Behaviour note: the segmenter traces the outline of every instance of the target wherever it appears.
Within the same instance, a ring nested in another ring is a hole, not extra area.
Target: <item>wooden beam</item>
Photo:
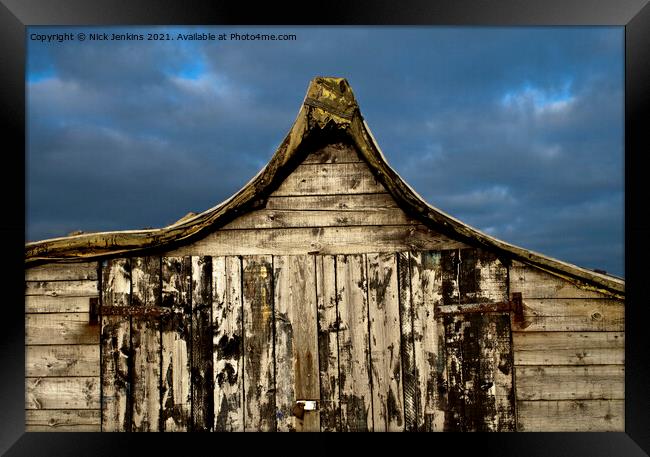
[[[516,366],[515,374],[518,400],[611,400],[624,400],[624,365],[564,366],[539,366]]]
[[[562,400],[558,401],[517,401],[519,431],[570,432],[582,432],[586,431],[593,432],[623,432],[625,428],[624,400]]]
[[[100,406],[100,381],[98,377],[38,377],[36,378],[26,378],[26,409],[98,409]]]
[[[68,409],[46,410],[31,410],[29,409],[24,412],[26,417],[25,428],[25,432],[99,432],[101,428],[101,413],[99,409]]]
[[[97,262],[86,262],[82,263],[52,263],[27,269],[25,271],[25,281],[42,281],[65,280],[91,280],[96,281],[98,277],[98,266]]]
[[[67,297],[80,296],[86,297],[99,296],[98,285],[97,280],[68,280],[64,281],[27,281],[25,284],[25,295],[48,296],[56,297],[59,296],[69,296]]]
[[[26,344],[30,345],[53,344],[95,344],[99,342],[99,337],[98,327],[89,325],[89,313],[53,313],[51,314],[26,314]]]
[[[625,307],[623,301],[591,298],[577,299],[538,299],[531,298],[523,300],[523,317],[521,321],[513,323],[513,331],[573,331],[577,332],[588,331],[623,331],[625,326]]]
[[[132,377],[133,383],[131,387],[132,401],[132,432],[160,431],[161,332],[159,319],[151,316],[132,316],[131,323],[131,342],[133,358]],[[148,257],[135,257],[131,259],[131,280],[132,284],[131,301],[131,308],[142,309],[161,306],[161,258],[157,256]]]
[[[514,361],[516,365],[609,365],[624,364],[625,356],[625,336],[623,332],[513,332]]]
[[[190,368],[191,344],[191,295],[192,265],[190,257],[162,257],[162,299],[161,306],[168,308],[173,311],[170,315],[162,318],[161,327],[162,364],[161,391],[161,431],[189,431],[191,423],[191,390],[190,386],[191,374]]]
[[[212,430],[214,423],[214,407],[213,340],[211,311],[212,307],[212,288],[211,284],[212,270],[212,259],[208,256],[194,256],[192,260],[192,289],[191,372],[192,407],[192,431],[208,432]]]
[[[214,405],[215,431],[244,431],[243,347],[242,282],[241,259],[237,257],[214,257],[213,262],[213,304],[212,313],[214,334],[213,343],[214,352],[213,359],[216,383]]]
[[[404,415],[401,360],[399,298],[397,279],[398,274],[396,254],[367,254],[368,280],[368,293],[371,375],[374,431],[404,431]]]
[[[100,376],[100,365],[99,344],[78,345],[54,345],[36,346],[30,345],[26,346],[26,377],[38,377],[53,376],[57,377],[74,376]]]
[[[91,297],[38,296],[25,296],[25,313],[89,313],[89,302]]]
[[[340,329],[340,320],[338,314],[336,284],[336,257],[329,255],[320,256],[316,257],[316,279],[318,310],[318,333],[319,355],[320,389],[320,417],[321,431],[335,432],[341,430],[341,425],[339,363],[339,352],[337,335]]]
[[[337,292],[339,296],[338,308],[340,323],[338,335],[339,355],[341,423],[342,431],[373,431],[372,397],[369,360],[368,312],[367,275],[365,255],[337,255],[336,260],[336,270]]]
[[[273,277],[272,256],[248,256],[243,258],[242,271],[243,297],[244,341],[244,376],[245,410],[244,422],[246,431],[276,431],[275,382],[275,372],[273,352],[274,341],[273,336],[274,326]]]
[[[166,254],[171,256],[188,255],[206,255],[217,256],[240,255],[264,255],[339,254],[349,254],[379,252],[392,252],[412,250],[427,250],[450,249],[466,246],[421,226],[401,226],[351,227],[336,227],[265,229],[222,230],[214,232],[190,245],[183,246]]]
[[[132,355],[131,348],[130,317],[121,316],[103,316],[101,328],[101,378],[102,396],[101,400],[102,420],[102,431],[131,431],[131,401],[130,394],[132,381],[130,375]],[[130,305],[131,281],[131,262],[126,257],[107,261],[102,270],[102,304],[106,306],[126,306]]]
[[[315,260],[313,256],[276,256],[273,260],[275,319],[276,412],[278,431],[320,431],[320,411],[304,411],[298,416],[292,411],[298,400],[320,400],[320,391],[318,357],[316,286]]]

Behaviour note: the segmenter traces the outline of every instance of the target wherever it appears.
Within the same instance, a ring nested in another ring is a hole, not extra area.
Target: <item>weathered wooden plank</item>
[[[98,377],[38,377],[36,378],[26,378],[26,409],[98,409],[100,406],[100,381]]]
[[[436,306],[435,312],[439,316],[450,314],[484,313],[495,312],[509,312],[514,308],[511,302],[493,302],[491,303],[469,303],[453,305],[444,305]]]
[[[162,371],[161,386],[162,404],[160,429],[166,431],[186,431],[190,429],[191,417],[190,362],[191,328],[191,257],[162,257],[162,306],[170,308],[174,311],[170,316],[163,317],[161,321]]]
[[[507,301],[507,286],[508,270],[492,252],[476,248],[462,248],[464,249],[445,250],[441,252],[442,285],[440,291],[442,298],[440,305],[446,306],[451,305],[478,303],[500,302]]]
[[[517,292],[522,293],[523,300],[526,301],[532,298],[610,298],[609,296],[595,291],[582,289],[562,278],[556,276],[534,267],[526,265],[517,261],[513,261],[510,267],[510,293]]]
[[[242,265],[244,336],[244,376],[245,410],[244,422],[246,431],[276,431],[275,404],[275,386],[273,348],[274,343],[273,334],[274,324],[273,311],[273,272],[271,256],[244,256]]]
[[[452,240],[421,225],[415,226],[340,227],[302,228],[247,230],[218,230],[191,244],[176,249],[167,254],[172,256],[185,255],[209,255],[213,256],[274,254],[275,255],[297,255],[310,253],[331,254],[350,254],[380,252],[390,252],[414,250],[433,250],[457,248],[465,244]]]
[[[89,317],[88,313],[53,313],[51,314],[26,314],[26,344],[30,345],[53,344],[91,344],[99,342],[99,334],[98,327],[93,325],[89,325]]]
[[[194,256],[192,260],[192,318],[191,371],[192,411],[192,431],[212,431],[214,422],[213,348],[212,319],[211,315],[212,303],[212,289],[211,285],[212,269],[212,258],[205,256]]]
[[[25,410],[26,422],[26,426],[25,431],[30,432],[99,432],[101,428],[101,413],[99,409],[63,409],[59,410]]]
[[[26,346],[26,377],[36,377],[53,376],[57,377],[74,376],[100,376],[100,366],[99,345],[95,344],[88,345],[57,345],[35,346],[30,345]]]
[[[515,429],[514,392],[512,381],[512,362],[509,313],[465,314],[444,316],[446,343],[448,383],[448,405],[445,426],[445,431],[509,431]]]
[[[291,293],[291,316],[293,340],[293,364],[295,400],[320,400],[319,363],[316,287],[315,256],[307,256],[289,256],[284,258],[289,269],[289,285]],[[304,411],[302,419],[294,417],[294,424],[296,431],[315,432],[320,431],[320,415],[318,410],[314,411]],[[276,344],[276,352],[278,348]]]
[[[517,366],[515,375],[517,396],[517,400],[589,400],[600,399],[607,400],[611,399],[620,400],[624,399],[624,365],[596,365],[592,366]]]
[[[387,190],[374,177],[366,163],[340,163],[313,165],[299,165],[280,185],[271,195],[277,196],[284,195],[317,195],[373,193],[385,192]]]
[[[98,262],[85,262],[83,263],[52,263],[29,268],[25,270],[25,281],[42,281],[65,280],[97,280]]]
[[[445,334],[442,319],[437,319],[435,312],[436,306],[442,299],[441,290],[442,282],[441,267],[440,263],[441,255],[439,251],[433,252],[410,252],[410,279],[413,309],[413,333],[415,361],[415,372],[418,397],[417,429],[421,431],[443,431],[446,405],[446,381]]]
[[[466,362],[463,352],[464,333],[471,325],[471,321],[465,321],[476,316],[468,315],[448,315],[443,317],[446,331],[445,338],[447,371],[448,375],[447,410],[445,416],[445,424],[444,431],[473,431],[465,424],[472,419],[478,419],[466,417],[465,405],[468,401],[465,385],[468,376],[472,377],[471,364],[476,361],[468,359]],[[471,349],[473,353],[478,352],[475,344]],[[473,342],[475,338],[467,338],[468,342]],[[464,371],[470,371],[467,375]]]
[[[89,309],[90,297],[86,297],[38,296],[25,296],[25,313],[88,313]]]
[[[102,431],[131,431],[131,406],[130,397],[131,385],[130,370],[132,357],[130,339],[130,317],[116,316],[102,316],[101,335],[101,372],[102,394],[101,402],[102,416]],[[102,306],[126,306],[130,305],[131,281],[131,264],[129,259],[125,258],[107,260],[102,269]]]
[[[150,317],[133,316],[131,320],[131,344],[133,357],[132,374],[132,431],[159,431],[160,407],[160,382],[161,342],[160,323],[159,319]],[[161,259],[157,256],[131,258],[131,279],[132,283],[131,306],[136,307],[144,307],[161,306]]]
[[[276,391],[276,418],[278,431],[296,431],[299,419],[293,415],[292,410],[297,399],[295,380],[296,375],[293,364],[294,360],[294,354],[298,349],[294,334],[294,322],[292,314],[294,303],[294,290],[297,296],[305,295],[304,286],[299,282],[291,283],[297,279],[292,271],[293,263],[289,256],[274,256],[273,261],[273,274],[274,282],[273,287],[274,297],[275,339],[274,343],[275,347]]]
[[[625,326],[624,302],[617,300],[591,299],[525,299],[523,303],[523,320],[519,322],[513,321],[513,331],[623,331]]]
[[[337,335],[339,330],[339,321],[337,313],[336,271],[336,257],[328,255],[323,256],[316,256],[316,279],[318,310],[318,334],[320,385],[320,415],[321,431],[333,432],[341,430],[339,395],[339,364]]]
[[[308,154],[302,163],[305,164],[340,163],[351,162],[361,162],[361,158],[355,148],[351,145],[339,142],[326,145]]]
[[[515,365],[573,365],[624,364],[625,359],[624,332],[513,332],[513,348]]]
[[[367,275],[365,255],[337,255],[336,260],[336,269],[337,293],[339,297],[338,308],[340,323],[338,336],[339,354],[341,426],[342,431],[373,431],[372,395],[369,362],[368,308],[367,289]]]
[[[237,257],[214,257],[213,262],[213,300],[212,304],[214,336],[213,342],[214,352],[213,360],[216,383],[214,405],[215,431],[244,431],[243,386],[243,336],[241,276],[241,259]]]
[[[625,400],[563,400],[559,401],[517,401],[518,417],[518,431],[574,432],[603,432],[610,431],[621,432],[625,430],[624,424],[625,414]]]
[[[315,260],[313,256],[276,256],[273,260],[275,319],[276,413],[278,431],[320,431],[319,411],[304,411],[302,419],[291,412],[297,400],[319,400],[320,394],[318,363],[317,314],[316,291]]]
[[[85,296],[87,297],[99,295],[97,280],[67,280],[65,281],[26,281],[25,286],[25,296],[33,295],[62,296]]]
[[[397,257],[400,325],[401,341],[402,385],[404,396],[404,418],[406,431],[417,431],[419,408],[419,388],[415,370],[416,366],[413,331],[413,306],[411,290],[411,282],[410,257],[408,252],[398,252]]]
[[[397,278],[398,274],[396,254],[367,254],[369,323],[371,356],[372,396],[373,423],[375,431],[404,431],[404,413],[401,368],[401,356],[399,302]]]
[[[359,226],[404,225],[418,225],[417,221],[408,217],[400,208],[392,208],[379,211],[354,211],[350,210],[342,212],[335,211],[307,210],[298,211],[292,210],[273,210],[265,209],[253,211],[238,218],[223,227],[224,230],[237,229],[267,229],[313,227],[336,227]]]
[[[363,211],[367,212],[378,211],[384,211],[388,209],[395,209],[399,207],[393,197],[387,193],[379,193],[375,194],[366,194],[358,195],[350,194],[346,195],[310,196],[273,196],[269,197],[266,203],[266,209],[271,210],[291,210],[296,211],[309,210],[332,211],[342,212],[351,211]]]

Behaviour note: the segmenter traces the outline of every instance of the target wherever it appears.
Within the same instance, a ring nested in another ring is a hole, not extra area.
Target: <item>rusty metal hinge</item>
[[[512,307],[511,311],[513,312],[514,321],[518,323],[523,322],[523,305],[522,296],[521,292],[515,292],[511,294],[511,299]]]
[[[172,308],[165,307],[145,306],[101,306],[99,309],[100,315],[134,316],[147,317],[159,317],[168,315],[172,313]]]
[[[89,325],[98,325],[99,321],[99,297],[91,297],[89,300]]]
[[[435,309],[437,315],[449,315],[473,313],[502,312],[512,312],[514,315],[514,319],[517,323],[523,320],[523,311],[522,294],[519,292],[515,292],[511,294],[511,299],[506,302],[476,303],[472,303],[457,305],[438,305]]]

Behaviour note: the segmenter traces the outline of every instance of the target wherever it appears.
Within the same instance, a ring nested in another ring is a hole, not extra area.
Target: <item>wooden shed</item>
[[[490,237],[429,205],[390,168],[365,123],[346,79],[321,77],[312,80],[294,125],[265,168],[231,198],[201,214],[188,216],[162,229],[88,233],[26,244],[25,299],[26,323],[26,427],[27,431],[624,431],[624,280],[550,258]]]

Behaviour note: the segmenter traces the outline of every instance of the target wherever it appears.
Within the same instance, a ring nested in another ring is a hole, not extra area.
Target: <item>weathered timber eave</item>
[[[349,84],[345,79],[317,77],[311,83],[293,126],[267,165],[239,191],[227,200],[208,210],[159,229],[118,231],[83,234],[27,243],[25,249],[26,267],[54,261],[83,261],[170,248],[193,241],[222,226],[233,219],[255,208],[263,207],[267,197],[288,175],[298,164],[306,151],[305,144],[325,135],[342,136],[351,140],[376,177],[405,211],[431,228],[470,244],[492,250],[508,258],[529,264],[572,282],[581,288],[598,291],[620,298],[625,296],[625,280],[585,269],[502,241],[483,233],[430,205],[409,186],[388,164],[362,116]]]

